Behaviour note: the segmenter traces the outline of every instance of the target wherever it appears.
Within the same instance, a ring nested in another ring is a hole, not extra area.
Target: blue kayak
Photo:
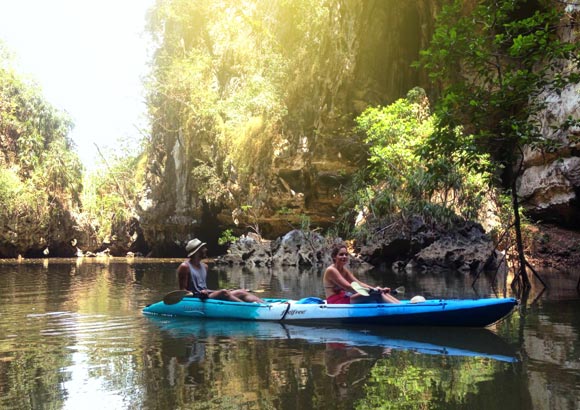
[[[404,300],[399,304],[327,304],[324,300],[316,298],[305,298],[300,300],[284,299],[264,299],[264,303],[256,303],[234,302],[211,299],[204,300],[190,296],[185,296],[176,303],[168,304],[162,301],[146,306],[143,310],[143,314],[209,319],[259,321],[271,321],[288,323],[331,324],[356,324],[414,326],[446,326],[485,327],[501,319],[512,312],[517,303],[516,298],[499,298],[432,300],[416,303]]]

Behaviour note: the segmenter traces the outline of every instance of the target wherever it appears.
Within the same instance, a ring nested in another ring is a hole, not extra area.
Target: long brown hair
[[[332,260],[334,260],[340,251],[340,249],[344,248],[348,250],[346,244],[342,243],[337,243],[333,245],[331,252],[331,256]]]

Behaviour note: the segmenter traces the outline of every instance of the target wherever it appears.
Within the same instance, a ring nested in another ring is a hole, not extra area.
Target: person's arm
[[[219,291],[217,290],[212,290],[207,288],[200,291],[203,293],[207,295],[209,295],[214,292]],[[209,270],[208,265],[203,262],[200,262],[200,263],[205,270],[206,274],[209,275]],[[207,281],[207,276],[206,278],[206,283]]]
[[[369,289],[374,289],[383,293],[388,293],[390,292],[390,288],[386,287],[384,288],[367,284],[358,279],[349,270],[345,270],[348,278],[347,280],[354,281],[358,283],[362,286]]]
[[[358,283],[364,287],[369,288],[371,288],[371,286],[363,282],[354,276],[354,274],[349,270],[345,268],[345,276],[346,276],[345,280],[349,282],[349,289],[352,282],[356,282]]]
[[[189,290],[188,287],[188,281],[189,270],[187,266],[183,262],[178,268],[177,272],[178,274],[178,279],[179,289],[182,290]]]
[[[357,279],[356,281],[361,285],[366,288],[369,289],[373,289],[378,292],[385,293],[390,293],[391,289],[388,287],[382,287],[369,285]]]
[[[342,276],[338,270],[333,267],[327,268],[326,276],[333,285],[337,286],[346,291],[351,291],[356,293],[352,287],[350,282]],[[347,278],[350,279],[351,277],[354,278],[352,274],[347,271]]]

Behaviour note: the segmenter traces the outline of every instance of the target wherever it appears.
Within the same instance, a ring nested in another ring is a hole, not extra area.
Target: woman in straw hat
[[[246,290],[241,289],[233,290],[228,290],[224,289],[218,290],[209,290],[206,285],[207,271],[207,265],[201,261],[205,257],[207,250],[205,245],[207,244],[196,238],[188,242],[185,248],[189,259],[183,262],[177,269],[179,286],[180,290],[186,290],[201,298],[206,298],[217,299],[241,302],[253,302],[262,303],[264,301]]]

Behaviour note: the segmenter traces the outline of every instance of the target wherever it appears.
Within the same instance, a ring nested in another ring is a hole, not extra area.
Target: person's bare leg
[[[379,293],[369,296],[365,296],[358,294],[353,295],[350,299],[352,304],[376,303],[400,303],[400,301],[391,295],[387,294],[377,294]]]
[[[251,293],[240,289],[241,290],[236,290],[232,292],[231,293],[236,297],[246,302],[253,303],[253,302],[260,303],[265,303],[262,299]]]
[[[239,302],[244,302],[240,298],[236,297],[233,293],[227,290],[223,289],[222,290],[218,290],[213,292],[209,295],[209,298],[214,299],[225,300]]]
[[[383,300],[384,301],[388,303],[401,303],[398,299],[391,295],[387,293],[384,293],[381,295]]]
[[[350,297],[350,303],[353,304],[377,303],[378,303],[382,302],[376,299],[376,297],[370,296],[366,296],[358,294],[355,294]]]

